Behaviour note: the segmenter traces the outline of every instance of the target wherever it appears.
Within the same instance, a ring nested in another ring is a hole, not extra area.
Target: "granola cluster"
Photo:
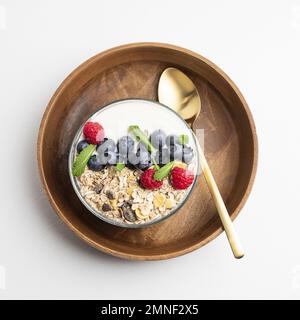
[[[119,222],[123,222],[131,224],[141,224],[160,217],[167,214],[172,209],[178,205],[184,197],[186,190],[177,190],[172,187],[167,179],[163,179],[163,184],[161,188],[157,190],[148,190],[140,187],[139,180],[142,171],[136,169],[132,170],[126,167],[119,172],[114,166],[109,166],[100,171],[93,171],[86,168],[84,173],[77,179],[82,196],[90,206],[100,213],[105,215],[109,218]]]

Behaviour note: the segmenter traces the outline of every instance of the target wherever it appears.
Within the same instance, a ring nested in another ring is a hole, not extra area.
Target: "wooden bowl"
[[[56,212],[69,228],[82,239],[97,249],[122,258],[142,260],[155,260],[171,258],[184,254],[201,247],[219,235],[223,231],[215,206],[203,177],[199,178],[192,194],[177,214],[155,225],[141,229],[125,229],[105,223],[90,213],[82,204],[73,190],[68,174],[68,153],[74,136],[79,127],[90,115],[103,106],[115,100],[130,98],[139,98],[157,100],[157,88],[160,75],[165,68],[173,66],[185,72],[195,83],[202,99],[202,110],[194,128],[203,128],[205,135],[205,154],[232,219],[236,218],[248,197],[254,180],[257,164],[258,149],[254,122],[246,102],[235,85],[222,70],[203,57],[188,50],[171,45],[156,43],[135,43],[114,48],[97,55],[82,64],[66,78],[57,90],[49,103],[42,120],[39,133],[37,154],[41,178],[50,202]]]

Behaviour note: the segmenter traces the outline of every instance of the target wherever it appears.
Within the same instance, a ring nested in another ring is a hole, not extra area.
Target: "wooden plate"
[[[232,219],[236,217],[243,206],[250,192],[254,179],[257,163],[257,140],[254,123],[246,102],[233,82],[215,65],[201,56],[188,50],[171,45],[156,43],[137,43],[117,47],[94,56],[80,66],[67,77],[56,91],[46,110],[40,126],[37,155],[41,178],[51,204],[66,225],[85,241],[96,248],[107,253],[124,258],[142,260],[156,260],[170,258],[187,253],[200,247],[212,240],[222,232],[221,222],[203,177],[199,178],[192,195],[178,213],[158,224],[142,229],[126,229],[110,225],[100,220],[86,210],[74,192],[68,174],[68,152],[73,138],[80,125],[93,113],[103,106],[115,100],[129,98],[140,98],[157,100],[157,89],[159,76],[165,68],[173,66],[185,72],[195,83],[202,99],[202,108],[201,115],[196,124],[196,128],[203,128],[205,133],[205,153]]]

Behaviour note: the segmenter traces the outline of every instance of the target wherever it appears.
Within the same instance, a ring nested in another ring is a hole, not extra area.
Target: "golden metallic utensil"
[[[158,95],[160,103],[164,104],[172,108],[184,118],[189,124],[193,123],[198,116],[200,112],[201,108],[201,101],[199,95],[195,86],[191,80],[183,73],[177,69],[173,68],[166,68],[161,75],[158,88]]]
[[[192,128],[194,122],[200,114],[201,108],[201,100],[198,92],[193,82],[181,71],[175,68],[167,68],[162,73],[159,81],[158,94],[159,102],[175,110]],[[200,145],[199,146],[199,158],[201,167],[214,201],[233,253],[236,258],[241,258],[245,255],[241,244],[221,195]]]

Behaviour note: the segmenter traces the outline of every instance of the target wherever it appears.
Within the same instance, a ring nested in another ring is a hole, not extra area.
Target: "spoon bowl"
[[[191,80],[182,72],[175,68],[172,67],[165,69],[161,75],[158,88],[158,96],[160,103],[164,104],[171,107],[175,111],[184,119],[187,123],[192,124],[198,116],[201,110],[201,102],[199,94],[195,86]]]

